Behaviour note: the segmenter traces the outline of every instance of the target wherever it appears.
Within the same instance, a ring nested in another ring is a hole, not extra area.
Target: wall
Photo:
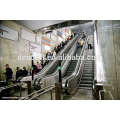
[[[99,48],[99,51],[101,55],[102,59],[99,59],[99,62],[97,63],[99,67],[97,68],[98,74],[99,72],[98,78],[98,82],[100,82],[104,84],[104,88],[106,92],[105,93],[105,99],[109,99],[113,98],[116,99],[120,99],[120,66],[120,21],[102,20],[104,21],[97,21],[97,44]],[[103,70],[104,70],[103,72],[100,66],[99,66],[102,62]]]
[[[35,55],[40,55],[40,54],[44,56],[45,54],[48,50],[45,49],[45,45],[42,43],[46,41],[43,38],[44,35],[46,37],[46,39],[50,40],[50,47],[52,51],[54,47],[62,41],[60,40],[65,40],[67,36],[64,38],[62,38],[57,35],[57,31],[61,31],[64,35],[66,32],[66,28],[58,29],[51,33],[50,37],[47,37],[50,35],[43,34],[39,32],[38,34],[34,33],[29,29],[23,26],[18,24],[14,21],[4,20],[5,21],[0,21],[2,25],[12,29],[18,32],[18,40],[13,40],[1,37],[0,38],[0,80],[4,79],[4,75],[2,73],[6,72],[5,71],[5,64],[9,64],[13,71],[15,76],[16,71],[16,67],[24,68],[22,67],[26,66],[28,70],[30,70],[31,64],[31,60],[22,60],[22,61],[18,59],[18,56],[31,56],[37,54]],[[38,46],[38,49],[34,49],[34,48]],[[68,27],[67,29],[70,31],[70,30]],[[35,61],[34,61],[35,63],[37,62]],[[29,35],[32,34],[34,35]]]
[[[32,31],[22,26],[17,24],[13,21],[2,21],[2,25],[6,26],[13,29],[14,30],[18,31],[19,32],[19,36],[18,40],[11,40],[4,38],[0,37],[0,75],[0,79],[2,79],[1,77],[4,77],[4,75],[2,74],[5,70],[5,64],[9,64],[12,69],[13,69],[14,74],[15,76],[15,71],[17,66],[20,66],[18,67],[23,68],[23,66],[26,66],[28,70],[30,69],[31,65],[31,60],[22,60],[22,61],[18,59],[18,56],[29,56],[31,55],[30,48],[30,41],[28,40],[23,39],[21,36],[21,30],[25,30],[29,32],[35,34]]]
[[[61,41],[65,41],[68,36],[71,35],[71,31],[70,27],[66,27],[68,28],[64,28],[56,29],[49,33],[45,34],[43,34],[40,32],[36,33],[39,35],[41,35],[41,40],[42,38],[41,42],[42,48],[42,54],[44,57],[47,51],[53,51],[54,47],[61,43]],[[57,31],[61,32],[62,34],[62,36],[58,36]],[[45,46],[48,46],[46,47],[51,49],[45,49]]]

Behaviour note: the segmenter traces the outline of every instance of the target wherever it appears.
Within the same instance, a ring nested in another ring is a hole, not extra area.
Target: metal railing
[[[104,94],[105,93],[109,95],[110,100],[114,100],[114,98],[111,92],[109,91],[103,90],[99,90],[99,100],[104,100],[103,96],[102,98],[102,92]]]
[[[70,49],[72,45],[75,40],[76,38],[77,40],[78,35],[77,35],[71,40],[70,41],[67,45],[66,45],[64,49],[59,52],[61,53],[58,53],[56,57],[63,54],[64,53]],[[38,74],[45,74],[46,72],[45,73],[46,69],[48,72],[48,68],[50,68],[53,64],[54,66],[54,61],[51,61],[53,62],[48,65],[50,66],[46,66],[45,69],[44,69]]]
[[[94,74],[92,75],[94,75],[93,86],[92,88],[94,92],[94,90],[97,82],[97,80],[96,67],[96,52],[95,39],[93,34],[93,44],[94,48],[93,49],[94,61],[93,66],[94,70]]]
[[[42,95],[50,91],[50,95],[51,101],[53,99],[52,94],[52,92],[55,87],[56,86],[48,86],[50,87],[46,87],[37,91],[34,92],[24,97],[22,97],[18,100],[31,100],[36,99]]]
[[[49,75],[45,76],[41,78],[41,82],[43,86],[42,88],[47,86],[54,85],[56,81],[57,78],[58,80],[58,70],[55,71],[55,72]],[[67,66],[69,65],[70,61],[66,60],[68,61],[64,60],[66,61],[62,61],[62,77],[64,74]],[[71,49],[70,49],[68,54],[70,54],[72,56],[75,52],[76,47],[76,43],[78,38],[76,38],[76,39]],[[64,69],[64,70],[63,71],[63,69]]]
[[[69,93],[70,94],[74,93],[74,90],[77,89],[79,84],[78,85],[78,80],[82,78],[81,77],[83,70],[84,60],[80,60],[79,62],[78,60],[75,70],[72,75],[69,76],[65,81],[66,81],[65,84],[65,88]],[[85,43],[80,54],[81,57],[82,55],[84,59],[85,58],[85,54],[86,56],[85,51],[87,43],[86,41]]]
[[[42,71],[38,74],[34,76],[34,79],[39,78],[40,79],[44,77],[47,73],[47,72],[51,70],[52,66],[54,66],[55,62],[57,62],[57,59],[53,61],[52,62],[50,65],[45,67],[45,71],[44,69],[42,73]],[[70,41],[60,53],[60,55],[61,55],[67,51],[69,50],[67,49],[70,49],[74,42],[74,40],[75,42],[78,36],[77,34],[71,41],[70,39]],[[22,78],[21,81],[24,81],[26,78],[27,80],[27,78],[32,80],[33,79],[29,76],[27,77],[25,77],[24,80]]]
[[[1,87],[0,92],[0,94],[5,93],[3,92],[14,88],[18,86],[19,86],[19,90],[20,88],[19,93],[19,97],[13,97],[15,96],[11,97],[13,96],[7,97],[2,95],[1,97],[0,95],[1,99],[17,99],[22,96],[22,83],[17,83],[15,84],[10,85],[3,87]]]

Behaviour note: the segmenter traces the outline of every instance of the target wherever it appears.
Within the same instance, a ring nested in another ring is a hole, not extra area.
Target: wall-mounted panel
[[[0,37],[6,38],[12,40],[18,40],[18,31],[16,31],[10,28],[3,25],[0,25],[0,29],[1,33],[0,31]]]
[[[30,42],[30,51],[33,52],[39,52],[40,54],[41,50],[41,46]]]
[[[32,54],[34,58],[42,59],[41,58],[42,55],[41,50],[41,46],[30,42],[30,51]]]
[[[23,39],[28,40],[32,42],[35,42],[35,34],[27,31],[23,29],[22,32],[21,36],[22,38]]]
[[[41,45],[42,37],[40,36],[35,37],[37,38],[37,41],[36,42]]]

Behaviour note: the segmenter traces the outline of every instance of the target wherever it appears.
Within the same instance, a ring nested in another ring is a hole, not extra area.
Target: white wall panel
[[[6,38],[12,40],[18,40],[18,31],[16,31],[10,28],[3,25],[0,25],[0,29],[3,30],[3,33],[0,33],[0,37]]]
[[[35,42],[35,34],[27,31],[23,29],[22,32],[21,36],[22,38],[23,39],[28,40],[32,42]]]

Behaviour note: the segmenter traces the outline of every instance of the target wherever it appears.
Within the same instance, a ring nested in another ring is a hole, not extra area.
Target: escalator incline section
[[[67,77],[71,75],[74,71],[76,67],[78,60],[71,60],[70,65],[69,65],[67,70],[64,76],[65,77]],[[77,48],[75,53],[74,56],[77,56],[75,55],[79,56],[81,52],[82,49],[81,48]]]

